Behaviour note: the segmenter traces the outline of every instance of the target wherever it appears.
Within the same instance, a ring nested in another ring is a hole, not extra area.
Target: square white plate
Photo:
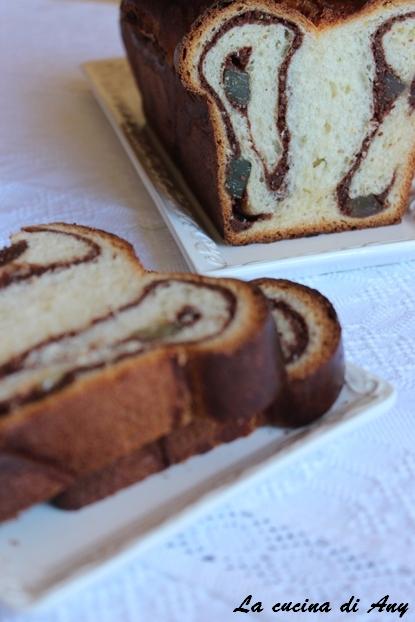
[[[121,58],[85,63],[84,70],[96,97],[182,252],[191,271],[212,276],[227,276],[249,279],[266,276],[291,277],[344,270],[374,265],[382,265],[415,258],[415,199],[402,223],[388,227],[321,235],[266,244],[253,244],[242,247],[232,247],[224,242],[188,189],[181,176],[167,157],[145,123],[138,91],[126,60]]]
[[[290,459],[299,458],[308,450],[320,446],[328,440],[381,414],[391,407],[395,396],[393,388],[387,383],[350,364],[347,369],[345,387],[333,408],[320,420],[299,430],[287,430],[269,427],[258,430],[250,436],[217,448],[204,455],[195,457],[162,473],[157,474],[103,501],[77,512],[64,512],[47,505],[41,505],[0,526],[0,602],[12,608],[25,609],[42,604],[51,604],[75,588],[85,587],[88,583],[136,556],[149,546],[160,542],[190,521],[209,511],[218,503],[273,473]]]

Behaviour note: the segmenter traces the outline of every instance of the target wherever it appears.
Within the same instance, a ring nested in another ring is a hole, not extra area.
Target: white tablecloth
[[[268,607],[258,620],[283,620],[288,614],[272,614],[268,608],[278,600],[330,600],[336,606],[354,594],[362,600],[360,612],[345,619],[369,620],[398,619],[398,614],[366,614],[367,606],[387,593],[393,601],[409,601],[412,610],[403,618],[415,621],[415,263],[303,279],[332,299],[342,319],[347,358],[392,381],[399,390],[397,406],[390,413],[278,472],[265,483],[238,497],[118,572],[45,612],[15,616],[0,608],[0,621],[150,622],[226,622],[239,618],[231,612],[248,593]],[[161,269],[186,269],[181,256],[89,90],[78,66],[84,61],[123,54],[117,28],[117,8],[112,2],[71,0],[0,0],[0,78],[0,242],[6,242],[9,233],[27,223],[54,220],[74,221],[104,227],[131,240],[146,266]],[[296,619],[345,620],[334,608],[331,614],[296,614]]]

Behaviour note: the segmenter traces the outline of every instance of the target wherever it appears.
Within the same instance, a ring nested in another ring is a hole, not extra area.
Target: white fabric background
[[[366,605],[388,593],[394,601],[409,601],[413,608],[403,619],[415,620],[415,351],[415,262],[303,279],[333,299],[341,318],[348,358],[395,383],[399,392],[398,404],[389,414],[277,473],[264,484],[238,497],[128,566],[52,609],[32,615],[14,615],[0,608],[0,621],[75,622],[225,622],[238,619],[255,619],[254,615],[232,615],[232,611],[249,592],[269,606],[283,599],[330,600],[336,606],[354,594]],[[114,3],[71,0],[0,0],[0,137],[0,242],[5,242],[8,234],[25,223],[62,219],[105,227],[131,240],[146,266],[161,269],[185,269],[184,262],[117,140],[90,93],[78,66],[84,61],[122,54]],[[344,616],[335,611],[327,615],[296,614],[295,620],[369,620],[398,619],[397,614],[367,614],[365,605],[359,614]],[[267,612],[255,617],[264,622],[291,617]]]

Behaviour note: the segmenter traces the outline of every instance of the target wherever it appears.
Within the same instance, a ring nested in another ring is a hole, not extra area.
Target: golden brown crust
[[[43,463],[37,459],[33,460],[22,454],[7,452],[0,452],[0,522],[14,517],[21,511],[56,494],[73,483],[74,479],[69,473],[65,474],[62,469],[58,470],[48,463]]]
[[[76,481],[53,499],[53,505],[65,510],[77,510],[103,499],[164,469],[165,465],[164,458],[160,444],[156,442],[149,445],[120,458],[110,465],[96,473],[92,473]]]
[[[77,510],[98,501],[175,464],[182,462],[195,455],[204,453],[219,445],[248,435],[260,426],[266,423],[264,415],[257,415],[247,418],[237,418],[231,422],[221,422],[206,418],[195,419],[190,424],[179,429],[174,430],[168,435],[156,442],[152,443],[141,449],[121,458],[106,468],[77,480],[54,499],[52,503],[63,510]]]

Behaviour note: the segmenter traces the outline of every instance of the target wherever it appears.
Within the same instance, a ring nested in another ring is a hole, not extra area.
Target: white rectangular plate
[[[74,588],[84,587],[91,581],[131,559],[151,545],[161,541],[186,524],[212,509],[215,504],[265,478],[291,458],[301,458],[306,451],[315,448],[334,436],[359,425],[383,413],[391,407],[395,396],[393,388],[387,383],[350,364],[347,369],[345,387],[333,408],[320,420],[299,430],[287,430],[269,427],[258,430],[250,436],[191,459],[164,472],[153,476],[103,501],[77,512],[64,512],[47,505],[39,506],[0,526],[0,602],[12,608],[25,609],[42,604],[51,604]]]
[[[371,229],[321,235],[266,244],[253,244],[242,247],[232,247],[224,242],[188,189],[181,176],[164,153],[145,123],[138,91],[129,68],[125,59],[108,59],[84,64],[84,70],[96,97],[183,254],[191,271],[212,276],[228,276],[246,279],[269,276],[292,277],[392,263],[415,258],[415,200],[401,224]]]

